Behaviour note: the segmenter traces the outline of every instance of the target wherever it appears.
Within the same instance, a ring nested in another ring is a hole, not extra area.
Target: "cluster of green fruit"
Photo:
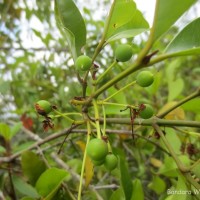
[[[129,60],[130,60],[130,57],[131,59],[133,53],[132,48],[130,45],[126,44],[122,44],[118,46],[115,51],[115,57],[118,62],[125,62]],[[85,55],[82,55],[78,57],[75,62],[76,69],[79,71],[87,71],[91,68],[92,64],[92,60],[89,56]]]
[[[91,159],[93,163],[96,166],[101,166],[103,163],[107,170],[111,171],[115,169],[117,167],[118,161],[117,157],[115,155],[108,151],[108,147],[107,143],[103,140],[98,138],[95,138],[90,140],[87,146],[87,154]]]
[[[125,62],[131,59],[133,53],[132,48],[129,44],[119,44],[115,50],[115,58],[117,61],[118,62]],[[137,75],[136,79],[136,83],[140,86],[143,87],[149,87],[154,81],[154,75],[149,71],[142,71]],[[92,65],[92,59],[89,57],[85,55],[82,55],[78,57],[75,63],[75,65],[78,71],[88,71]],[[150,105],[146,104],[144,104],[144,108],[139,112],[140,117],[144,119],[147,119],[152,117],[154,113],[153,109]]]
[[[154,81],[154,75],[149,71],[143,71],[139,73],[136,78],[136,83],[142,87],[147,87],[151,85]],[[148,104],[143,104],[143,110],[142,108],[139,112],[139,116],[144,119],[148,119],[152,117],[154,113],[153,107]]]

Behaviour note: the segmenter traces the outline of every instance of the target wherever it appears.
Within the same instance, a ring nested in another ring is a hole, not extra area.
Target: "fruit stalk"
[[[81,176],[79,184],[78,196],[78,200],[81,200],[81,196],[83,181],[84,174],[86,161],[87,151],[87,147],[90,140],[91,130],[91,128],[89,120],[87,120],[87,140],[85,149],[83,158],[81,172]]]
[[[103,100],[105,102],[112,98],[114,96],[123,91],[129,87],[135,84],[137,82],[135,81],[132,82],[121,88],[121,89],[114,93],[110,96]]]
[[[153,124],[153,127],[160,136],[163,142],[167,148],[173,158],[177,165],[180,171],[184,173],[189,171],[188,168],[185,167],[178,157],[174,151],[174,150],[168,140],[166,139],[164,134],[160,128],[157,124]]]
[[[96,99],[94,99],[93,102],[94,109],[95,115],[95,120],[97,132],[97,138],[99,138],[100,140],[101,136],[100,125],[99,121],[100,117],[99,114],[98,107]]]
[[[98,84],[101,79],[106,76],[109,71],[110,71],[117,63],[116,59],[106,70],[102,73],[94,83],[94,85]]]

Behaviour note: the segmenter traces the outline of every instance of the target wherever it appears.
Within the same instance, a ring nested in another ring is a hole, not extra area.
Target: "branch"
[[[55,133],[49,136],[42,140],[38,141],[30,146],[26,149],[18,152],[8,157],[0,157],[0,163],[6,162],[10,162],[21,155],[24,151],[30,150],[42,145],[50,141],[58,138],[64,136],[68,135],[71,133],[86,133],[86,131],[82,129],[74,129],[80,125],[78,124],[75,125],[66,130],[63,130],[57,133]],[[155,122],[157,125],[164,126],[177,126],[192,127],[196,127],[200,128],[200,123],[195,121],[177,120],[169,120],[159,119],[155,117],[154,118],[145,120],[139,119],[135,119],[134,121],[134,125],[148,126],[152,126]],[[125,124],[130,125],[130,118],[107,118],[106,121],[107,123],[120,124]],[[131,134],[131,130],[130,132],[128,132],[124,130],[106,130],[106,133],[123,134]],[[103,119],[101,117],[100,119],[100,123],[103,123]]]
[[[85,134],[88,132],[87,129],[73,129],[73,130],[71,129],[76,127],[72,127],[66,130],[61,131],[57,133],[55,133],[49,136],[42,140],[36,142],[30,146],[28,148],[18,152],[10,156],[4,157],[0,157],[0,164],[3,163],[7,162],[7,163],[12,161],[20,156],[21,156],[22,153],[28,150],[34,149],[39,147],[37,146],[40,146],[58,138],[63,136],[67,136],[65,135],[71,133],[76,133]],[[132,133],[131,131],[127,130],[113,130],[107,129],[106,132],[106,134],[122,134],[131,135]],[[159,148],[163,151],[168,154],[169,153],[155,142],[153,141],[149,138],[147,138],[139,134],[136,134],[135,132],[135,136],[138,137],[139,137],[153,144]],[[96,128],[95,130],[92,130],[92,132],[96,132]]]
[[[79,127],[78,123],[77,125],[71,126],[69,129],[61,131],[57,133],[51,135],[42,140],[38,141],[31,145],[26,149],[20,151],[10,156],[4,157],[0,157],[0,164],[4,162],[10,162],[18,157],[24,152],[28,150],[35,149],[33,148],[38,148],[38,146],[42,146],[41,145],[46,143],[50,141],[58,138],[64,135],[69,134],[70,134],[72,130],[76,128],[78,125]]]
[[[173,158],[176,163],[178,168],[180,171],[191,185],[193,185],[196,189],[200,190],[200,186],[197,181],[196,182],[192,176],[191,176],[190,172],[190,168],[186,167],[181,161],[174,151],[174,150],[169,142],[166,138],[159,126],[157,124],[153,124],[154,129],[156,130],[161,137],[162,140],[165,145]]]
[[[196,91],[182,100],[180,101],[176,104],[170,108],[166,110],[161,113],[160,112],[157,116],[158,118],[162,118],[172,111],[173,110],[185,103],[199,96],[200,96],[200,89],[199,87]]]
[[[155,123],[158,124],[160,126],[174,126],[191,127],[195,127],[200,128],[200,123],[196,121],[182,120],[172,120],[160,119],[156,117],[153,117],[153,118],[145,120],[141,119],[135,119],[133,124],[135,125],[148,126],[153,126],[151,125]],[[106,118],[106,122],[112,124],[110,123],[117,124],[125,124],[130,125],[130,118]],[[100,122],[103,123],[103,119],[101,118],[100,117]]]

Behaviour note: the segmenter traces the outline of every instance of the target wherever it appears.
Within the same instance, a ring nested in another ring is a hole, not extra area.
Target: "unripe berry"
[[[107,170],[111,171],[117,167],[118,161],[117,157],[113,154],[108,154],[105,158],[104,166],[105,166]]]
[[[141,86],[142,87],[147,87],[151,85],[153,83],[154,79],[154,75],[149,71],[143,71],[141,72],[137,75],[136,80],[137,84]]]
[[[99,161],[104,160],[104,159],[108,152],[108,148],[106,142],[101,139],[97,138],[90,140],[87,147],[87,153],[90,158],[95,161]]]
[[[98,166],[102,165],[105,161],[105,159],[101,160],[98,161],[92,160],[92,163],[95,165],[93,166]]]
[[[89,57],[85,55],[82,55],[78,57],[75,62],[75,67],[76,65],[77,70],[84,71],[88,71],[90,68],[92,64],[92,59]]]
[[[144,104],[145,109],[144,107],[139,113],[140,117],[144,119],[148,119],[152,117],[154,113],[154,111],[152,107],[148,104]]]
[[[129,61],[132,56],[133,51],[132,53],[132,47],[130,45],[126,44],[122,44],[118,46],[117,47],[115,51],[115,56],[117,61],[124,62]]]
[[[52,106],[48,101],[44,100],[40,100],[35,104],[35,108],[38,113],[39,114],[44,116],[48,114],[52,111]]]

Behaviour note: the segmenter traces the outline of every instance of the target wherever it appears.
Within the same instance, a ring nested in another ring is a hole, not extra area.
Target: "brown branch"
[[[195,127],[200,128],[200,123],[196,121],[182,120],[174,120],[160,119],[156,117],[153,117],[153,118],[145,120],[141,119],[135,119],[134,121],[134,125],[148,126],[152,126],[155,123],[159,125],[160,126],[170,126],[170,127],[174,126],[191,127]],[[109,124],[125,124],[130,125],[130,118],[106,118],[106,122]],[[100,122],[103,123],[103,119],[101,117]]]
[[[71,126],[69,129],[61,131],[57,133],[51,135],[47,137],[40,141],[38,141],[31,145],[26,149],[18,152],[12,155],[5,157],[0,157],[0,164],[4,162],[10,162],[18,157],[24,152],[28,150],[35,149],[33,148],[38,148],[38,146],[39,146],[46,143],[50,141],[58,138],[67,134],[71,133],[73,129],[75,129],[78,125],[79,127],[78,123],[77,125]]]
[[[28,150],[34,149],[37,148],[42,145],[60,137],[65,136],[67,135],[65,134],[76,133],[86,134],[88,130],[84,129],[74,129],[79,125],[75,125],[66,130],[61,131],[57,133],[55,133],[47,137],[40,141],[38,141],[33,144],[26,149],[18,152],[10,156],[4,157],[0,157],[0,164],[3,163],[10,162],[17,158],[24,152]],[[131,137],[132,132],[128,130],[111,130],[107,129],[106,132],[108,134],[123,134],[130,135]],[[135,133],[135,136],[138,137],[139,137],[151,143],[159,148],[164,152],[168,154],[170,154],[169,153],[155,142],[151,140],[151,139]],[[97,130],[91,130],[94,132]]]

